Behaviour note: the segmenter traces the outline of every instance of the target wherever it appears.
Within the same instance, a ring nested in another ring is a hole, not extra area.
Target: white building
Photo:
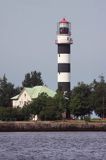
[[[12,104],[13,108],[20,107],[22,108],[23,106],[28,104],[33,100],[37,98],[41,93],[46,93],[48,96],[53,97],[55,97],[53,96],[57,93],[45,86],[34,86],[36,87],[29,88],[25,87],[18,96],[17,94],[16,96],[11,98],[12,102]]]

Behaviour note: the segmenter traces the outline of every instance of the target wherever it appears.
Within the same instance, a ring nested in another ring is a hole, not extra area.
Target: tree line
[[[0,119],[3,120],[30,120],[33,116],[37,114],[39,119],[44,120],[58,120],[63,118],[66,112],[66,118],[75,118],[79,118],[79,117],[83,119],[91,115],[92,111],[94,111],[99,117],[104,118],[106,117],[106,83],[104,77],[105,76],[100,76],[98,81],[96,80],[92,80],[94,81],[89,84],[85,84],[84,82],[80,82],[72,89],[68,95],[64,95],[61,90],[60,92],[58,89],[56,95],[52,98],[47,96],[47,94],[43,93],[40,95],[33,101],[28,105],[24,106],[21,110],[21,108],[12,108],[10,98],[20,93],[20,92],[23,88],[24,87],[32,87],[38,85],[43,85],[44,83],[42,79],[41,73],[36,71],[33,71],[33,72],[25,74],[25,78],[22,82],[22,86],[21,87],[17,87],[15,88],[13,84],[9,82],[8,81],[5,75],[0,80]]]
[[[21,86],[15,87],[15,85],[13,83],[9,82],[8,81],[8,80],[5,74],[4,74],[2,78],[0,78],[0,106],[7,107],[11,107],[11,98],[19,94],[24,87],[32,87],[38,85],[42,85],[44,84],[41,76],[41,72],[33,71],[30,73],[25,74],[24,80],[22,82]]]

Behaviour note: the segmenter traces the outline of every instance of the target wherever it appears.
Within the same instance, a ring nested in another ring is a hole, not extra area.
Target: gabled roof
[[[37,98],[40,94],[44,92],[45,94],[46,92],[48,96],[53,97],[55,96],[56,92],[52,90],[45,86],[37,86],[30,88],[26,87],[22,90],[20,94],[15,96],[15,97],[10,98],[13,100],[14,100],[18,99],[20,97],[24,90],[26,90],[26,91],[31,98],[32,99],[33,99]]]
[[[25,87],[24,90],[26,90],[26,91],[30,97],[32,97],[33,91],[34,91],[32,86],[32,88]]]
[[[33,99],[38,97],[40,94],[44,92],[45,94],[46,92],[48,96],[53,97],[55,96],[56,92],[55,92],[47,87],[45,86],[37,86],[33,87],[33,89],[32,97],[31,98]]]
[[[11,98],[13,100],[17,100],[19,98],[19,94]]]

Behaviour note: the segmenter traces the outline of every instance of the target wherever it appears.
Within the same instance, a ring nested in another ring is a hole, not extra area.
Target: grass
[[[106,123],[106,119],[93,119],[89,122],[100,123]]]

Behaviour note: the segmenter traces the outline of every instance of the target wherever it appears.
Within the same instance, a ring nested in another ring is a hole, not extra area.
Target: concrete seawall
[[[81,123],[77,124],[66,122],[54,122],[56,121],[52,122],[45,122],[47,121],[43,122],[40,121],[36,122],[0,122],[0,132],[19,132],[32,131],[30,132],[35,131],[106,131],[106,123]]]

